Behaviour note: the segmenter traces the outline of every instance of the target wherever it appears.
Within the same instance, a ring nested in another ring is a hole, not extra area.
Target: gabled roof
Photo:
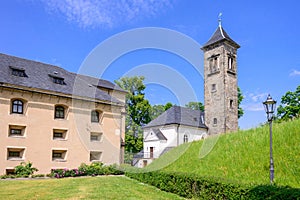
[[[160,130],[161,129],[153,129],[154,134],[155,133],[159,140],[167,140],[167,139],[164,135]]]
[[[82,97],[86,97],[92,99],[103,101],[109,103],[120,104],[124,104],[97,87],[101,87],[109,89],[113,89],[126,92],[120,88],[112,83],[108,81],[87,76],[73,73],[67,71],[62,68],[55,66],[43,63],[25,59],[12,56],[0,53],[0,82],[2,86],[13,86],[17,87],[20,86],[24,88],[41,90],[45,92],[53,92],[68,96],[72,95]],[[12,69],[20,69],[26,72],[26,77],[21,77],[12,75]],[[63,84],[57,84],[53,82],[53,78],[57,78],[63,80]]]
[[[212,36],[208,41],[209,42],[206,42],[202,48],[203,49],[209,46],[218,42],[225,41],[225,40],[227,41],[237,48],[238,48],[241,46],[238,44],[233,40],[232,40],[220,24]]]
[[[173,106],[146,125],[142,128],[149,128],[159,126],[169,125],[174,124],[190,126],[200,128],[207,128],[207,127],[204,123],[204,112],[197,110],[193,110],[188,108],[177,106]]]

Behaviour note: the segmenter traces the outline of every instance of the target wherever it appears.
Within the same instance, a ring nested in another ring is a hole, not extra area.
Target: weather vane
[[[220,11],[218,18],[219,26],[221,26],[222,19],[221,16],[222,18],[222,13]]]

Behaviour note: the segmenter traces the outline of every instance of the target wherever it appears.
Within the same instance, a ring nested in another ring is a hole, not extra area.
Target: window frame
[[[11,102],[11,113],[16,114],[24,114],[24,104],[25,104],[23,100],[19,99],[13,99]]]
[[[91,113],[91,122],[94,123],[99,123],[100,121],[100,112],[96,110],[92,110]]]
[[[57,162],[66,162],[67,150],[63,149],[52,149],[51,157],[52,161]],[[59,155],[61,156],[56,156]]]
[[[183,143],[188,143],[188,135],[186,134],[184,134],[183,141]]]
[[[54,116],[55,119],[65,119],[65,114],[66,114],[65,112],[66,108],[64,106],[60,105],[56,105],[55,107]],[[57,110],[60,109],[62,110]]]

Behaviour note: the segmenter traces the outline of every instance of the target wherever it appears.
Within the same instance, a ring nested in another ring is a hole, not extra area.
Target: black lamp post
[[[266,101],[264,102],[263,103],[269,124],[270,130],[270,180],[271,184],[273,183],[274,175],[274,165],[273,160],[272,143],[272,125],[273,115],[275,111],[276,103],[276,101],[272,99],[272,98],[269,93]]]

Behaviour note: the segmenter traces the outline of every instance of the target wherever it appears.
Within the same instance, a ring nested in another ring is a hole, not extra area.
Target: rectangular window
[[[57,129],[53,129],[53,140],[66,140],[67,136],[67,130]]]
[[[90,160],[91,162],[96,161],[100,161],[101,160],[102,152],[95,151],[91,151],[90,154]]]
[[[213,121],[213,125],[217,125],[217,118],[214,118]]]
[[[229,106],[232,110],[233,106],[233,100],[231,99],[229,104],[230,104]]]
[[[212,84],[211,87],[211,92],[216,92],[217,88],[216,90],[216,84]]]
[[[66,156],[67,150],[52,150],[52,161],[62,162],[66,161]]]
[[[102,141],[102,136],[103,134],[102,133],[92,132],[90,135],[90,141],[93,142],[93,141],[97,142]]]
[[[13,136],[20,137],[21,137],[25,135],[25,128],[26,128],[25,126],[13,125],[9,125],[9,131],[8,136],[11,137],[15,137]]]
[[[25,148],[22,148],[15,147],[11,148],[7,148],[7,160],[23,160],[24,158],[24,154]]]

